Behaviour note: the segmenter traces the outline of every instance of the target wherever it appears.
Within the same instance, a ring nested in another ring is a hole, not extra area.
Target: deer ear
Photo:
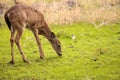
[[[52,32],[51,35],[52,38],[56,38],[55,34]]]

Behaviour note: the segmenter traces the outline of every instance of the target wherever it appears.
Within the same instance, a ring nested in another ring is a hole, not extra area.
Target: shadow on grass
[[[49,62],[54,61],[58,61],[62,59],[63,57],[54,56],[54,57],[45,58],[44,60],[40,59],[39,58],[34,61],[35,62],[47,62],[51,61]]]
[[[55,57],[50,57],[45,60],[51,60],[49,61],[56,60],[61,60],[59,59],[63,58],[63,56],[59,57],[60,56],[53,56]]]

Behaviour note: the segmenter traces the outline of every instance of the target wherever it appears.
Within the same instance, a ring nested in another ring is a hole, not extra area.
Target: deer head
[[[58,56],[62,56],[62,54],[61,51],[62,53],[61,48],[61,44],[59,40],[58,40],[53,32],[51,32],[51,38],[49,40],[52,46],[58,55]]]

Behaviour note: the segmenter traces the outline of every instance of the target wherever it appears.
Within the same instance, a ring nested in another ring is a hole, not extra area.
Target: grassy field
[[[107,24],[114,23],[120,23],[120,0],[16,0],[19,2],[23,4],[28,5],[37,10],[41,12],[42,13],[49,24],[67,24],[73,23],[84,22],[92,24],[96,27],[100,27]],[[9,9],[12,5],[16,5],[14,3],[14,0],[2,0],[1,3],[3,2],[6,6],[8,8],[3,8],[4,13],[7,9]]]
[[[113,24],[101,27],[102,28],[97,29],[91,25],[89,24],[79,23],[74,24],[61,26],[57,25],[51,25],[51,29],[56,33],[62,44],[62,51],[63,55],[60,59],[57,55],[52,48],[48,41],[43,36],[39,36],[41,37],[42,46],[44,50],[45,56],[45,60],[40,60],[37,45],[34,38],[33,34],[29,30],[25,30],[21,40],[21,44],[26,56],[31,63],[32,64],[27,64],[22,61],[22,58],[16,46],[15,47],[14,51],[15,55],[15,64],[13,65],[7,63],[11,60],[10,51],[10,46],[9,41],[10,33],[6,26],[1,28],[0,29],[0,80],[119,80],[120,78],[120,24]]]

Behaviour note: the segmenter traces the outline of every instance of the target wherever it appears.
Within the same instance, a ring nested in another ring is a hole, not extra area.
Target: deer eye
[[[61,48],[61,46],[59,45],[56,47]]]

